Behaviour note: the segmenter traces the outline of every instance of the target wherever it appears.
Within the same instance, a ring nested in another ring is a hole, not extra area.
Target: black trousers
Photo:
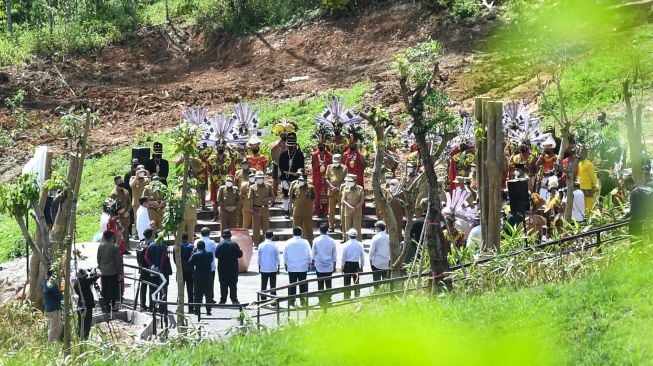
[[[78,312],[78,323],[79,339],[87,340],[89,336],[91,328],[93,315],[93,307],[89,308],[81,309]]]
[[[217,272],[213,271],[211,273],[209,290],[207,294],[207,303],[215,303],[214,296],[215,275],[216,273]]]
[[[117,273],[116,275],[101,275],[101,286],[102,284],[101,292],[104,302],[103,310],[107,312],[114,309],[116,302],[120,300],[120,284]]]
[[[372,265],[371,267],[373,272],[372,277],[373,275],[373,281],[377,281],[390,278],[390,271],[385,269],[380,269]]]
[[[276,281],[277,273],[275,272],[261,272],[261,291],[264,291],[268,289],[268,285],[269,283],[269,288],[272,289],[276,287]],[[261,296],[261,299],[264,300],[268,297],[265,296]],[[269,292],[273,295],[276,295],[276,291]]]
[[[183,274],[184,283],[186,288],[187,295],[186,300],[187,298],[186,302],[193,302],[194,297],[193,292],[194,294],[193,271],[184,271]],[[191,306],[190,305],[188,311],[191,312],[193,311],[193,307]]]
[[[318,290],[322,290],[325,289],[325,285],[327,290],[332,288],[332,280],[330,279],[326,279],[324,280],[318,280],[317,282],[318,286]],[[316,275],[318,279],[322,277],[328,277],[332,276],[332,272],[316,272]]]
[[[352,283],[357,284],[359,283],[359,278],[358,273],[360,269],[360,266],[358,262],[344,262],[343,273],[347,274],[343,278],[344,286],[350,286]],[[348,299],[352,296],[350,291],[346,291],[343,298]],[[361,291],[357,288],[354,292],[354,296],[359,296]]]
[[[140,281],[139,298],[141,306],[141,309],[147,308],[147,302],[148,304],[149,302],[151,306],[151,300],[148,301],[148,294],[154,291],[154,290],[149,291],[149,286],[143,281],[150,281],[150,277],[149,273],[143,271],[143,272],[140,273]]]
[[[301,281],[306,280],[307,276],[307,272],[288,272],[289,280],[290,284],[292,284]],[[300,293],[304,293],[308,292],[308,284],[304,283],[299,285],[299,289]],[[297,286],[290,286],[287,293],[291,296],[296,294]],[[308,301],[304,298],[302,298],[301,301],[302,305]],[[289,302],[294,305],[295,301],[294,299]]]
[[[219,280],[220,286],[220,303],[225,304],[228,294],[232,303],[238,303],[237,292],[237,288],[238,276],[237,272],[235,273],[218,273]]]
[[[198,303],[202,303],[204,298],[207,304],[211,303],[210,300],[209,294],[213,292],[211,288],[212,286],[212,280],[209,276],[204,278],[194,278],[193,285],[193,296],[194,294],[193,302]],[[201,311],[199,306],[193,310],[198,314]],[[211,314],[211,308],[207,306],[207,314]]]

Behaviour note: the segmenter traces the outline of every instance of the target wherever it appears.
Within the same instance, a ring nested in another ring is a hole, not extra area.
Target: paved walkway
[[[255,248],[248,272],[239,274],[238,291],[238,297],[241,304],[257,301],[256,291],[260,290],[260,278],[257,263],[258,254]],[[239,324],[237,320],[224,321],[205,317],[204,308],[203,310],[201,323],[205,332],[212,336],[224,336],[230,328]],[[97,266],[96,256],[98,243],[81,243],[76,246],[84,258],[78,262],[78,268],[90,269]],[[170,278],[170,284],[168,288],[168,301],[177,301],[177,287],[174,273],[176,269],[173,262],[173,274]],[[239,312],[235,309],[213,309],[212,318],[225,317],[232,317],[237,318]],[[126,280],[124,297],[130,300],[134,299],[136,291],[135,284],[130,280]],[[288,321],[289,315],[294,321],[305,317],[305,312],[294,311],[289,314],[284,314],[281,318],[282,322]],[[277,325],[276,315],[263,317],[261,323],[269,327],[273,327]],[[277,286],[283,286],[289,284],[287,274],[283,272],[277,276]],[[131,250],[131,255],[124,256],[124,263],[136,266],[135,250]],[[363,244],[366,251],[365,271],[370,271],[368,255],[370,240],[364,240]],[[338,253],[337,273],[341,270],[339,264],[343,246],[340,240],[336,240]],[[283,268],[283,250],[286,242],[275,242],[281,252],[281,268]],[[138,278],[138,275],[134,269],[126,268],[126,276]],[[219,285],[216,277],[214,292],[216,301],[219,296]],[[255,323],[256,310],[251,309],[247,311]],[[342,279],[335,279],[333,285],[335,287],[343,286]],[[317,290],[317,283],[310,283],[309,291]],[[261,313],[271,312],[273,308],[268,309],[261,309]],[[342,299],[342,294],[334,295],[334,299]],[[315,273],[309,273],[308,279],[315,278]],[[310,304],[317,304],[317,299],[312,299]],[[174,307],[170,306],[169,310],[174,313]],[[283,291],[280,295],[286,295],[287,291]],[[171,252],[173,247],[168,247]],[[367,293],[364,288],[363,293]],[[286,303],[281,306],[286,307]],[[370,281],[367,279],[362,282]]]

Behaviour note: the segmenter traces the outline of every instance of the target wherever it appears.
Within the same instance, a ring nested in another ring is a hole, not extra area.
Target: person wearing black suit
[[[152,158],[145,164],[145,168],[149,171],[150,175],[154,174],[158,175],[160,180],[163,184],[167,186],[167,179],[169,172],[169,164],[167,160],[162,158],[163,149],[163,145],[159,142],[154,142],[153,147],[153,151]]]
[[[228,293],[233,304],[239,304],[237,295],[238,269],[239,271],[238,259],[242,257],[243,253],[237,243],[231,241],[231,232],[228,228],[222,231],[223,242],[219,243],[215,251],[215,256],[218,261],[217,269],[220,286],[220,291],[221,295],[219,304],[225,304],[226,302],[227,295]]]

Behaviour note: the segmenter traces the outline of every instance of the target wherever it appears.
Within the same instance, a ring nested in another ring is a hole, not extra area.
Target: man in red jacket
[[[352,142],[347,150],[344,154],[344,163],[346,167],[349,174],[354,174],[356,177],[356,184],[364,188],[364,177],[365,161],[363,156],[358,149],[357,143],[353,141]]]
[[[317,198],[314,202],[314,213],[320,217],[326,217],[328,206],[328,185],[326,181],[326,167],[332,163],[332,154],[327,149],[323,139],[321,139],[317,149],[312,154],[312,182],[317,194]]]

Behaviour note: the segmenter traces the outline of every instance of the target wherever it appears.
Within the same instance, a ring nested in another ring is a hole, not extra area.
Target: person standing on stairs
[[[137,213],[140,207],[140,199],[143,195],[143,192],[149,183],[149,177],[148,172],[143,165],[139,165],[136,170],[135,175],[131,176],[128,182],[131,188],[132,193],[131,197],[132,201],[131,203],[134,214],[134,218],[136,223],[136,233],[134,234],[140,241],[143,237],[139,237],[138,225],[137,221],[138,221]],[[148,227],[149,225],[149,217],[148,219]]]
[[[347,167],[348,173],[355,175],[356,179],[356,184],[364,188],[364,170],[366,165],[365,160],[363,156],[358,149],[358,145],[356,141],[352,139],[349,148],[345,152],[343,157],[345,166]]]
[[[263,172],[258,171],[255,176],[255,184],[250,186],[248,197],[251,202],[250,208],[250,212],[252,216],[253,238],[254,245],[258,245],[260,243],[262,234],[261,230],[265,233],[269,228],[269,207],[273,204],[274,196],[271,186],[264,181],[265,177]]]
[[[239,199],[237,210],[237,221],[236,223],[238,228],[245,228],[243,221],[243,206],[244,202],[243,195],[244,193],[245,197],[248,193],[248,187],[245,188],[245,192],[243,192],[243,183],[248,183],[248,178],[250,174],[250,169],[249,162],[246,158],[241,161],[241,169],[237,170],[235,174],[234,181],[234,186],[239,189],[240,194]]]
[[[165,188],[159,178],[156,174],[152,174],[150,183],[145,188],[142,195],[148,198],[149,205],[148,210],[149,217],[154,223],[151,229],[160,230],[163,228],[163,214],[165,206],[164,195],[163,191]]]
[[[243,177],[239,186],[239,201],[241,222],[239,226],[241,228],[247,229],[251,229],[252,227],[251,200],[249,198],[249,190],[251,186],[255,184],[255,172],[252,168],[248,173],[248,177]]]
[[[280,139],[270,144],[269,147],[272,163],[273,191],[276,199],[280,182],[280,177],[281,173],[279,167],[280,156],[287,150],[286,142],[288,133],[296,133],[297,127],[296,123],[290,121],[282,120],[273,127],[273,132],[279,136]]]
[[[344,215],[342,230],[348,230],[353,228],[357,233],[358,237],[362,239],[361,230],[363,209],[365,201],[364,188],[355,184],[355,176],[349,174],[345,179],[344,188],[341,189],[341,205],[343,209]]]
[[[293,226],[302,227],[304,238],[310,242],[313,240],[313,221],[312,217],[313,209],[313,204],[316,198],[316,194],[315,189],[312,185],[307,183],[305,176],[300,176],[296,182],[292,186],[289,192],[289,207],[292,211],[292,216]]]
[[[234,187],[234,180],[232,176],[228,176],[226,179],[225,184],[220,187],[217,196],[217,203],[219,208],[220,228],[222,230],[235,228],[237,223],[236,216],[236,212],[240,196],[238,188]]]
[[[336,212],[340,212],[341,208],[336,209],[336,205],[341,206],[340,201],[340,188],[347,174],[345,168],[341,163],[342,156],[339,154],[333,154],[333,163],[328,166],[326,170],[326,182],[328,186],[328,214],[329,232],[335,232],[335,218]],[[341,223],[342,226],[343,217],[340,217]]]
[[[328,210],[328,188],[326,173],[326,169],[331,163],[332,155],[326,147],[325,141],[325,134],[318,132],[319,143],[317,149],[312,154],[312,183],[315,188],[317,196],[314,205],[315,206],[314,210],[316,215],[321,218],[326,217]]]
[[[149,171],[150,175],[156,174],[160,179],[161,183],[167,186],[167,179],[169,172],[169,162],[162,157],[163,153],[163,144],[159,142],[153,142],[153,151],[152,158],[145,164],[145,168]]]
[[[239,304],[237,293],[238,272],[239,268],[238,263],[238,259],[242,257],[243,253],[237,243],[231,241],[232,234],[228,228],[221,231],[223,240],[218,246],[215,251],[215,256],[218,262],[218,276],[220,284],[220,304],[225,304],[228,294],[233,304]]]
[[[286,218],[289,218],[289,197],[288,195],[291,183],[299,178],[300,174],[297,173],[299,169],[304,169],[305,163],[304,153],[297,147],[297,137],[295,133],[288,134],[286,143],[288,147],[286,151],[282,153],[279,160],[280,178],[282,186],[283,198],[283,208]]]
[[[122,240],[117,241],[122,244],[119,247],[121,254],[130,254],[127,247],[129,242],[129,230],[130,222],[131,198],[130,193],[123,186],[123,181],[121,176],[114,176],[114,183],[115,186],[110,195],[112,199],[116,200],[118,204],[117,211],[118,220],[121,227],[120,235],[122,236]]]
[[[198,201],[197,192],[195,189],[191,188],[188,195],[186,205],[184,209],[184,213],[183,220],[181,224],[180,229],[182,232],[186,232],[189,237],[193,239],[195,235],[195,228],[197,224],[197,217]]]

